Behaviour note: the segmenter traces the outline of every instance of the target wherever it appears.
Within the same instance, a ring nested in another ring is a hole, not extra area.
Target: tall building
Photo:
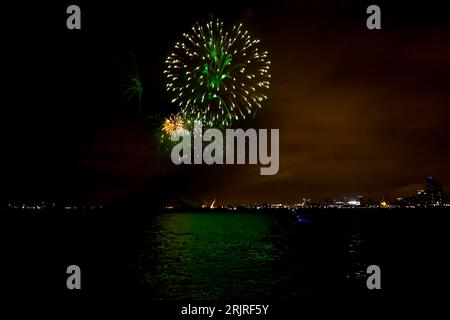
[[[442,206],[444,203],[445,198],[443,190],[442,185],[430,176],[427,179],[425,194],[425,197],[427,205],[436,206]]]

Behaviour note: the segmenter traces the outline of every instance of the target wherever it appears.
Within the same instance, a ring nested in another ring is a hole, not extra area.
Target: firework
[[[163,133],[169,136],[171,136],[175,134],[180,132],[184,127],[184,121],[181,115],[170,115],[164,122],[162,128]]]
[[[233,27],[230,32],[224,30],[223,23],[218,20],[204,25],[196,24],[189,35],[185,32],[183,41],[176,43],[173,51],[166,60],[166,67],[164,71],[167,80],[166,88],[170,95],[172,103],[178,104],[181,113],[186,117],[200,120],[207,126],[217,126],[224,127],[230,125],[233,120],[244,119],[262,107],[263,101],[267,99],[266,92],[270,85],[270,64],[267,51],[263,51],[258,48],[259,40],[253,39],[241,24]]]
[[[172,138],[174,135],[181,134],[183,129],[190,131],[192,126],[189,119],[185,119],[182,115],[178,114],[172,114],[163,120],[160,126],[159,140],[161,149],[166,152],[170,152],[173,146],[177,144],[177,141],[172,141]],[[181,160],[183,157],[180,157]]]
[[[113,61],[121,67],[123,71],[127,78],[127,82],[121,85],[124,89],[123,90],[123,95],[126,99],[126,104],[128,105],[132,99],[136,98],[139,111],[142,111],[141,101],[142,99],[143,87],[139,75],[136,59],[133,53],[129,52],[128,57],[127,63],[122,65],[119,61]]]

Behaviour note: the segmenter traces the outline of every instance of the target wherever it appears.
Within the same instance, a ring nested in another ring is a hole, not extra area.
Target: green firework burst
[[[262,107],[263,101],[267,99],[266,93],[270,85],[270,62],[267,51],[262,51],[258,46],[259,40],[253,39],[241,24],[233,27],[230,32],[224,30],[223,22],[218,20],[214,22],[210,21],[205,25],[195,24],[190,34],[183,34],[184,40],[175,44],[174,50],[166,60],[166,67],[164,71],[167,80],[166,88],[170,95],[172,103],[178,104],[181,113],[190,118],[200,119],[207,126],[217,126],[224,127],[229,125],[235,120],[244,119]]]
[[[134,98],[136,100],[139,111],[142,111],[142,101],[143,87],[142,82],[140,78],[136,59],[133,53],[129,52],[126,63],[122,64],[119,59],[113,59],[113,62],[120,66],[123,72],[127,76],[127,81],[120,86],[123,87],[122,95],[126,100],[127,107]]]

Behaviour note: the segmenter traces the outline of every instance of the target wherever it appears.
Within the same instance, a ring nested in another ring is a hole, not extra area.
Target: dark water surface
[[[355,298],[381,296],[395,299],[400,296],[417,296],[436,293],[434,288],[444,281],[446,273],[448,210],[421,211],[383,210],[317,210],[297,213],[281,212],[175,212],[134,214],[130,213],[94,212],[5,212],[2,227],[3,247],[2,265],[4,278],[2,290],[10,296],[71,297],[75,295],[95,299],[102,297],[143,297],[146,301],[197,300],[219,300],[298,301],[304,298],[328,298],[344,300]],[[72,264],[80,265],[82,272],[82,290],[75,292],[66,289],[66,267]],[[366,268],[372,264],[380,266],[382,273],[382,290],[378,292],[369,291],[366,286]]]
[[[271,297],[276,290],[286,285],[287,279],[293,277],[287,264],[284,269],[279,266],[287,249],[283,247],[282,239],[286,232],[277,222],[273,215],[263,214],[213,213],[170,213],[158,216],[155,227],[148,237],[148,251],[144,249],[143,254],[145,259],[146,252],[152,252],[155,258],[153,262],[149,256],[147,260],[153,273],[145,270],[143,279],[148,279],[149,283],[155,286],[158,292],[157,296],[162,299],[178,299],[182,298],[203,299],[221,299],[241,297]]]
[[[298,297],[313,295],[326,295],[337,291],[356,292],[365,291],[366,268],[371,263],[384,264],[383,257],[378,255],[377,248],[383,246],[383,240],[376,243],[372,249],[368,242],[379,240],[358,216],[342,214],[327,218],[324,223],[314,217],[300,217],[291,213],[248,213],[222,212],[204,213],[194,212],[192,213],[169,213],[158,215],[150,229],[144,232],[145,245],[141,247],[138,262],[139,294],[151,293],[158,299],[196,299],[200,300],[247,299],[292,299]]]

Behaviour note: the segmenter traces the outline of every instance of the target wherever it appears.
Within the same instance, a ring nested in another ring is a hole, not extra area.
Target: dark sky
[[[411,194],[425,183],[426,176],[432,175],[450,189],[450,89],[450,10],[438,2],[378,1],[382,11],[382,30],[370,31],[365,26],[367,6],[373,1],[317,1],[308,5],[299,1],[247,2],[192,2],[142,5],[142,1],[125,1],[112,5],[105,1],[96,5],[77,0],[82,10],[82,31],[68,31],[65,26],[65,9],[71,2],[54,5],[37,3],[5,6],[6,17],[1,22],[3,67],[2,76],[2,199],[49,199],[88,202],[107,202],[143,192],[174,200],[210,201],[215,197],[222,203],[296,201],[305,196],[321,202],[325,197],[353,196],[361,193],[369,197],[393,197]],[[276,176],[259,176],[259,166],[176,167],[159,151],[148,115],[170,113],[170,105],[163,89],[163,62],[175,42],[197,21],[207,20],[212,15],[231,25],[241,21],[270,53],[272,64],[272,85],[267,103],[254,120],[239,124],[245,127],[280,129],[280,170]],[[113,59],[127,63],[128,51],[135,54],[144,87],[142,114],[125,104],[120,93],[120,85],[125,78]]]

